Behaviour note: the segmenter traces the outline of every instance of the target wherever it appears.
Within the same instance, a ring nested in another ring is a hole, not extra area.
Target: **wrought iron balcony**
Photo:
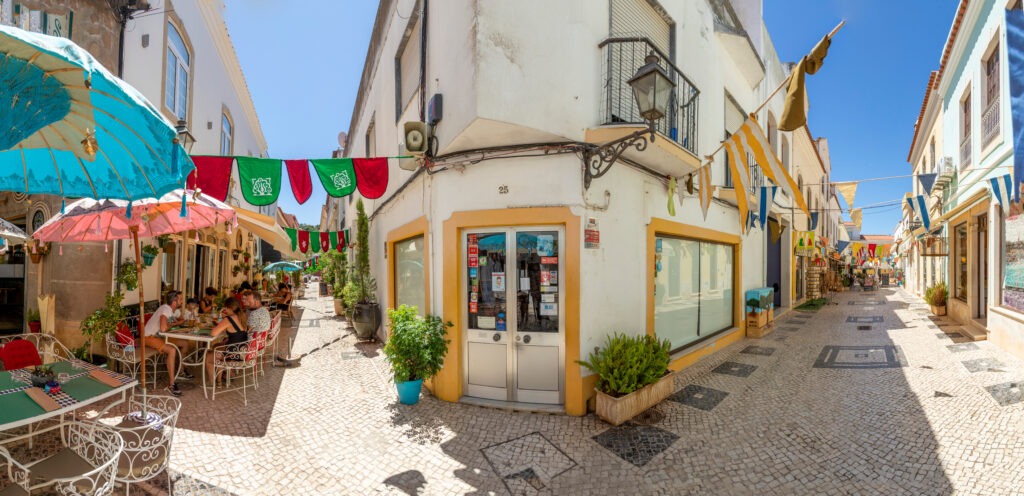
[[[602,124],[647,124],[640,115],[630,86],[628,82],[645,62],[645,57],[653,51],[660,59],[659,64],[664,68],[675,85],[670,98],[667,115],[656,122],[655,129],[691,152],[697,155],[698,119],[698,102],[699,90],[678,68],[673,65],[670,58],[645,37],[608,38],[598,45],[602,51],[603,85],[600,117]]]
[[[968,134],[962,138],[960,145],[960,170],[968,168],[971,164],[971,136],[972,135]]]
[[[982,116],[982,148],[988,146],[996,137],[999,133],[1000,129],[1000,116],[999,105],[1000,99],[997,95],[994,100],[990,102],[988,107]]]

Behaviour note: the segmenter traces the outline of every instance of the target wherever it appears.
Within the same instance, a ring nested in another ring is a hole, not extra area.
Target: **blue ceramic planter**
[[[398,393],[400,403],[408,405],[415,405],[419,400],[423,379],[418,380],[405,382],[396,382],[396,386]]]

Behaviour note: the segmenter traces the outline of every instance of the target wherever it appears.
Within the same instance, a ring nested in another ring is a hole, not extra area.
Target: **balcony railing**
[[[645,62],[645,57],[653,51],[660,59],[659,63],[676,85],[670,97],[667,115],[655,123],[657,131],[673,140],[692,153],[697,154],[698,122],[698,102],[699,90],[680,70],[673,65],[670,58],[644,37],[607,38],[598,45],[602,51],[603,77],[603,86],[600,117],[603,124],[620,124],[633,123],[646,125],[637,108],[631,88],[628,82]]]
[[[960,145],[960,168],[961,170],[965,169],[969,167],[971,162],[971,138],[970,134],[969,134],[962,138]]]
[[[1000,127],[999,97],[997,96],[989,105],[982,116],[982,148],[988,146],[996,137],[999,133]]]

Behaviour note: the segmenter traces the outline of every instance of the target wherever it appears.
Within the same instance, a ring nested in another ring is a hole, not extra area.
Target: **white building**
[[[434,127],[427,167],[405,172],[392,163],[390,185],[382,198],[364,202],[371,217],[370,251],[383,307],[410,304],[454,322],[446,365],[431,387],[444,400],[542,404],[573,415],[583,415],[597,377],[576,363],[614,331],[671,339],[675,370],[744,336],[743,290],[780,283],[780,305],[792,305],[791,234],[794,225],[788,199],[779,194],[774,217],[787,231],[773,247],[766,229],[742,235],[724,154],[715,155],[712,183],[719,186],[705,221],[696,194],[684,194],[674,216],[667,211],[669,176],[685,180],[785,77],[761,18],[761,1],[662,2],[643,0],[610,0],[597,9],[589,0],[502,2],[387,0],[380,3],[345,150],[350,157],[400,155],[405,122],[424,120]],[[587,188],[584,159],[593,158],[597,147],[644,129],[627,82],[653,51],[676,85],[669,114],[657,123],[658,136],[642,151],[629,147],[610,168],[599,167]],[[782,97],[778,95],[758,116],[786,167],[802,138],[774,131],[774,115],[781,115]],[[332,200],[347,207],[346,219],[354,219],[352,199]],[[807,146],[820,165],[817,147],[807,134]]]

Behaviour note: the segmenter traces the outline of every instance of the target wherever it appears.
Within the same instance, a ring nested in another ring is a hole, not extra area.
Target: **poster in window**
[[[557,309],[557,303],[543,303],[543,301],[540,305],[540,316],[558,316]]]
[[[537,235],[537,251],[540,256],[550,256],[554,255],[554,235]]]
[[[468,258],[468,263],[469,267],[477,267],[478,265],[478,256],[476,255],[470,255]]]
[[[549,281],[549,272],[547,271],[541,271],[540,274],[540,282],[541,286],[546,286],[550,284]]]
[[[505,272],[492,272],[492,291],[498,292],[505,291]]]
[[[489,329],[487,330],[495,329],[496,325],[495,317],[491,317],[479,316],[477,319],[477,328],[482,329]]]
[[[1024,311],[1024,214],[1007,217],[1005,221],[1005,238],[1006,248],[1004,278],[1003,305],[1016,310]]]
[[[556,271],[549,271],[549,277],[548,277],[550,285],[557,285],[558,283],[558,272]]]
[[[469,307],[469,312],[474,314],[478,313],[478,303],[474,302],[470,302]]]

